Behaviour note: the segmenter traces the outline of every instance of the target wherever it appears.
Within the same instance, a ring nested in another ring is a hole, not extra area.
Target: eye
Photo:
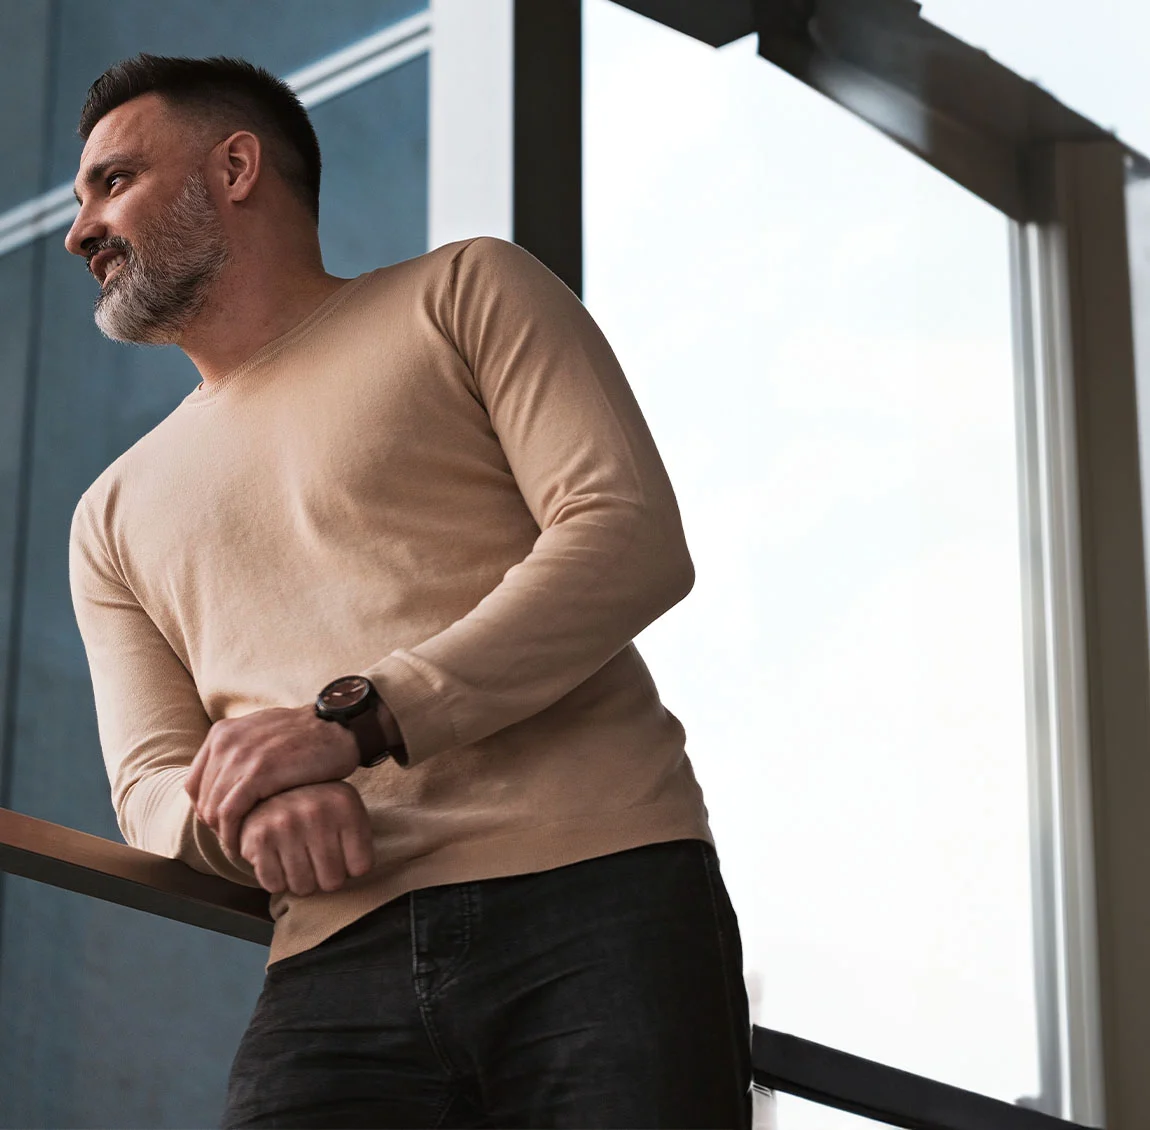
[[[105,179],[105,185],[110,192],[113,189],[122,181],[127,179],[128,174],[121,172],[116,172],[108,175]]]

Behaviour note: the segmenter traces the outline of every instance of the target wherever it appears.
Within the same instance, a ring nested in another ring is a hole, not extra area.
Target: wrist
[[[315,713],[326,721],[335,722],[351,732],[358,748],[360,767],[371,767],[390,757],[394,757],[402,763],[406,762],[406,753],[398,724],[385,705],[370,680],[363,675],[341,676],[330,683],[320,692],[315,705]]]

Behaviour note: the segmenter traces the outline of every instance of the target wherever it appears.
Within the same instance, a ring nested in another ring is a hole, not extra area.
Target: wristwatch
[[[404,752],[404,744],[390,745],[379,718],[378,708],[380,698],[371,680],[359,674],[336,678],[321,690],[315,702],[315,712],[320,719],[338,723],[353,733],[359,750],[361,767],[373,767],[388,758]]]

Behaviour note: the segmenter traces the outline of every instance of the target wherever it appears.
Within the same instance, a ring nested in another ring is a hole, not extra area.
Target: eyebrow
[[[116,165],[125,165],[139,167],[139,158],[123,153],[114,153],[106,158],[89,167],[83,178],[83,185],[92,185],[102,180],[110,168]],[[73,194],[78,203],[82,203],[78,189],[74,185]]]

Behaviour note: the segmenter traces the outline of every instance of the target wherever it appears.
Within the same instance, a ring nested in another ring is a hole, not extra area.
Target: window
[[[757,1022],[1010,1101],[1037,1090],[1018,505],[1007,225],[1002,215],[755,55],[751,39],[716,51],[602,0],[588,0],[585,21],[586,301],[621,357],[676,484],[699,577],[693,595],[638,640],[668,706],[683,719],[742,930]],[[789,1127],[856,1125],[822,1108],[811,1120],[783,1096],[781,1120]]]

